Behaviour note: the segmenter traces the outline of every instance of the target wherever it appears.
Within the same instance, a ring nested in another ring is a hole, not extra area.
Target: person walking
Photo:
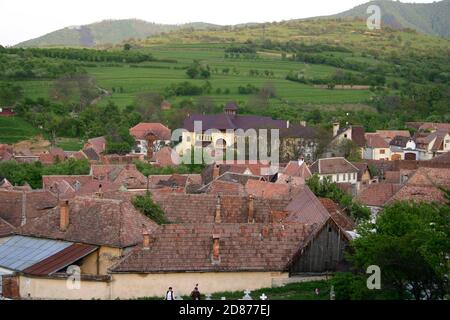
[[[166,293],[165,300],[175,300],[174,293],[172,287],[169,287],[168,291]]]
[[[196,286],[192,292],[191,293],[191,298],[194,300],[199,300],[201,299],[201,295],[199,290],[198,288],[198,284],[196,284]]]

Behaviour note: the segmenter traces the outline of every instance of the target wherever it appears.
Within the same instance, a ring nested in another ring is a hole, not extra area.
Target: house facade
[[[230,148],[236,148],[238,143],[242,143],[248,150],[248,144],[253,142],[247,142],[245,133],[254,128],[256,135],[260,129],[273,129],[282,130],[290,128],[290,121],[281,120],[277,120],[267,117],[252,115],[238,115],[238,106],[234,103],[228,103],[225,107],[223,113],[214,115],[191,115],[185,119],[183,127],[184,131],[182,134],[180,143],[176,146],[176,150],[179,154],[183,155],[195,148],[202,147],[207,147],[211,148],[211,152],[220,152]],[[235,130],[242,130],[241,135]]]
[[[135,138],[136,144],[132,151],[133,154],[138,154],[142,155],[147,156],[148,160],[152,158],[154,154],[165,146],[169,145],[171,141],[171,130],[162,124],[160,123],[140,123],[130,129],[130,134]]]
[[[340,183],[349,183],[356,186],[358,175],[359,169],[346,159],[342,157],[336,157],[334,158],[329,158],[319,159],[310,166],[310,170],[312,174],[317,174],[322,181],[325,178],[329,178],[331,182]]]

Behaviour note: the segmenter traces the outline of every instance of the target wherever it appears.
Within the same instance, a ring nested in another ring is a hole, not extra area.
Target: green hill
[[[369,5],[377,5],[381,8],[382,20],[382,24],[395,28],[410,28],[429,35],[446,37],[450,36],[450,0],[444,0],[439,2],[427,3],[402,3],[398,1],[382,0],[377,0],[366,3],[344,12],[329,17],[334,18],[365,18],[369,16],[366,11]]]
[[[179,25],[157,24],[135,19],[127,19],[125,20],[106,20],[88,25],[68,27],[50,33],[35,39],[30,40],[17,44],[16,47],[50,47],[54,46],[63,47],[86,47],[103,46],[113,44],[117,44],[127,40],[145,38],[150,36],[180,29],[203,29],[213,27],[216,25],[198,22]]]

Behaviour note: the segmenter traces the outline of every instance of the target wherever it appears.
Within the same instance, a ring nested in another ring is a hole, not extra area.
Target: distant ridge
[[[142,39],[168,32],[191,28],[197,30],[201,29],[220,28],[224,26],[201,22],[196,22],[177,25],[173,24],[158,24],[136,19],[127,19],[123,20],[108,20],[81,26],[71,26],[47,34],[40,37],[19,43],[15,47],[93,47],[119,44],[130,39]],[[398,1],[384,0],[377,0],[363,4],[344,12],[329,16],[317,17],[313,19],[360,18],[368,18],[367,9],[370,5],[377,5],[381,8],[382,24],[397,29],[410,28],[429,35],[445,37],[450,37],[450,0],[443,0],[439,2],[427,3],[402,3]],[[240,27],[257,25],[260,23],[244,23],[233,26],[238,28]]]
[[[90,47],[121,43],[129,39],[142,39],[150,36],[185,28],[202,29],[217,27],[217,25],[200,22],[187,23],[179,25],[161,24],[152,23],[136,19],[127,19],[123,20],[104,20],[100,22],[79,26],[71,26],[52,32],[40,37],[19,43],[15,47]]]
[[[395,29],[404,28],[414,29],[422,33],[435,36],[450,37],[450,0],[444,0],[439,2],[427,3],[402,3],[398,1],[384,0],[377,0],[364,4],[360,5],[352,9],[335,15],[324,17],[322,18],[364,18],[370,16],[366,12],[369,5],[377,5],[381,8],[382,23]]]

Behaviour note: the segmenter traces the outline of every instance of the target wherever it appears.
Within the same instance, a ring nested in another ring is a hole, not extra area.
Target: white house
[[[334,158],[327,158],[319,159],[310,166],[310,170],[312,174],[317,174],[321,180],[327,177],[333,182],[340,183],[349,183],[353,185],[357,185],[358,168],[351,163],[343,157],[336,157]]]

